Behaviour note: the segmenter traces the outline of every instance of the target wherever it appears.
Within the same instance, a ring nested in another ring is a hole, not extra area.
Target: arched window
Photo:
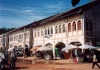
[[[58,30],[57,32],[57,25],[55,28],[55,32],[57,35]]]
[[[59,27],[59,33],[61,33],[61,24]]]
[[[51,27],[51,34],[53,34],[53,27]]]
[[[63,24],[62,29],[64,33],[65,31],[65,24]]]
[[[71,23],[69,23],[68,26],[68,32],[71,32]]]
[[[81,30],[81,21],[78,21],[78,30]]]
[[[76,22],[73,22],[73,31],[76,31]]]

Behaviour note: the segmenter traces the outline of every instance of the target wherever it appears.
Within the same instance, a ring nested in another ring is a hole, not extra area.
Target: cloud
[[[6,7],[0,8],[0,10],[2,14],[3,15],[7,15],[9,16],[1,16],[2,18],[0,22],[0,26],[4,27],[2,26],[7,27],[19,27],[27,24],[31,24],[29,23],[36,21],[34,20],[39,20],[50,16],[54,14],[58,13],[58,11],[59,11],[63,8],[63,4],[62,1],[60,1],[56,4],[51,3],[53,4],[43,4],[43,7],[39,8],[33,7],[22,7],[18,8],[12,7],[8,8]]]

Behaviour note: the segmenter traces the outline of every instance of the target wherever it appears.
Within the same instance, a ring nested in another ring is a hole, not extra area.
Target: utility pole
[[[3,39],[3,44],[4,54],[5,56],[6,52],[5,41],[5,34],[3,32],[3,37],[2,41]]]
[[[26,38],[26,29],[24,27],[24,45],[23,43],[24,49],[24,59],[25,57],[25,50]]]

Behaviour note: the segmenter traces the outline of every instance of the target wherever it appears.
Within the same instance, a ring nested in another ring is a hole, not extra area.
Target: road
[[[92,64],[90,63],[77,63],[79,64],[75,63],[47,63],[49,62],[41,63],[42,62],[34,64],[33,64],[21,62],[17,62],[16,64],[16,68],[13,70],[96,70],[100,70],[100,69],[98,69],[98,68],[96,65],[94,69],[92,69]],[[9,69],[4,69],[7,70]],[[100,63],[99,64],[100,66]]]

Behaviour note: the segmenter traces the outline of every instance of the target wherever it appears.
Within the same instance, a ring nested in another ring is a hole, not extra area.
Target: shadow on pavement
[[[28,69],[28,67],[17,67],[14,69]]]
[[[28,69],[28,67],[16,67],[15,69],[11,69],[14,70],[24,69]],[[7,67],[2,70],[11,70]]]

